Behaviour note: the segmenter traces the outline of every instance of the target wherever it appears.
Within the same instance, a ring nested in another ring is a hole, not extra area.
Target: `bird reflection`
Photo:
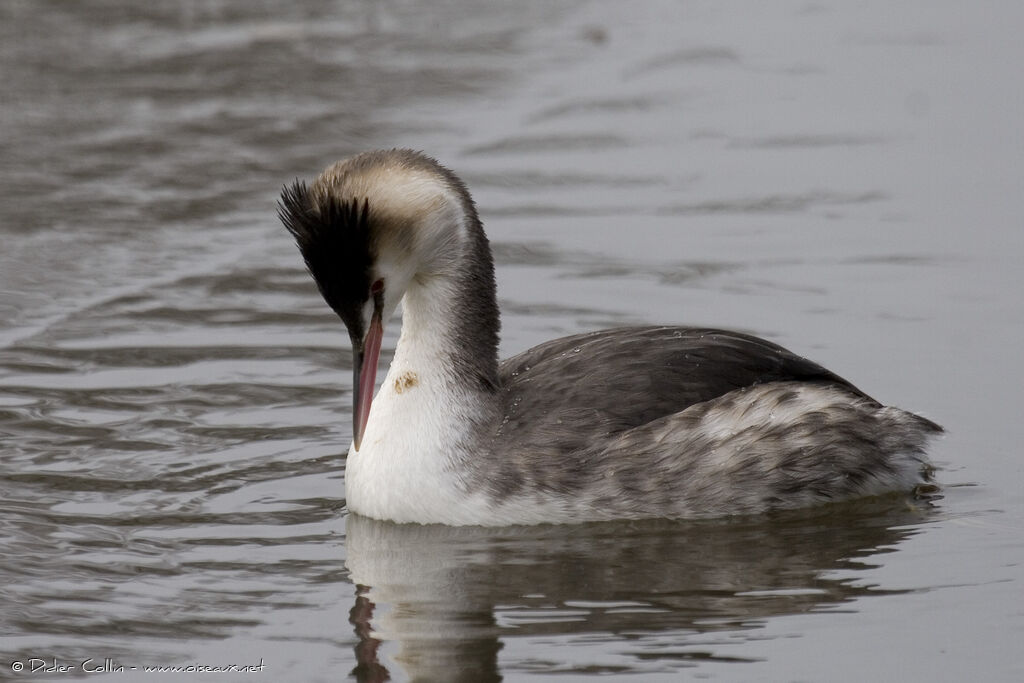
[[[498,657],[504,637],[607,638],[633,653],[637,673],[652,666],[691,667],[703,660],[737,661],[733,648],[728,657],[709,650],[706,634],[721,631],[755,634],[770,617],[806,612],[868,596],[896,592],[865,584],[861,577],[836,578],[835,569],[864,570],[915,532],[934,514],[933,502],[899,496],[881,498],[765,517],[696,522],[648,521],[582,525],[490,528],[388,523],[351,514],[347,521],[347,565],[358,592],[349,618],[359,639],[353,676],[360,681],[386,681],[398,670],[397,678],[418,681],[501,681]],[[535,662],[565,671],[569,663]],[[668,653],[663,646],[667,637],[675,645]]]

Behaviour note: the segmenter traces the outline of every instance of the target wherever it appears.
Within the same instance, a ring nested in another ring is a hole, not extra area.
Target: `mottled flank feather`
[[[566,515],[585,515],[592,519],[711,516],[765,512],[913,488],[928,481],[932,470],[924,456],[927,440],[943,430],[935,423],[897,408],[885,407],[830,371],[765,340],[726,330],[646,327],[615,329],[568,337],[539,346],[502,363],[502,416],[479,451],[494,454],[473,463],[469,487],[483,487],[497,506],[524,497],[541,506],[562,499]]]
[[[895,408],[884,407],[839,385],[787,381],[761,384],[739,389],[635,427],[607,435],[570,454],[546,449],[507,454],[502,476],[490,479],[489,494],[498,502],[533,493],[535,503],[542,505],[554,497],[573,500],[570,510],[600,519],[720,516],[796,508],[895,491],[908,491],[930,480],[932,469],[924,456],[927,440],[943,430],[931,421]]]

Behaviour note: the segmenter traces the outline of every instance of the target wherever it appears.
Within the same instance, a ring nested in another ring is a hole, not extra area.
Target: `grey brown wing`
[[[725,330],[672,327],[639,327],[611,329],[553,340],[502,362],[500,370],[503,406],[501,443],[510,448],[527,448],[566,453],[585,446],[594,439],[630,429],[744,387],[775,381],[803,381],[836,384],[861,397],[871,398],[844,379],[817,364],[768,341],[750,335]]]

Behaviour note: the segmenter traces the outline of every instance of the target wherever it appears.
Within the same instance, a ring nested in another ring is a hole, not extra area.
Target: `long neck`
[[[471,391],[492,391],[498,385],[498,364],[497,353],[500,325],[492,258],[487,239],[476,217],[472,215],[467,236],[460,257],[447,272],[415,279],[407,289],[403,302],[403,327],[396,354],[396,359],[406,355],[430,354],[429,362],[442,373],[449,375],[457,385]]]

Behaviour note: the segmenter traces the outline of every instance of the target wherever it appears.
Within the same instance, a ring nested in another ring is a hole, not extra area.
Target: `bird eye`
[[[372,283],[370,289],[370,293],[375,295],[383,291],[384,285],[383,279],[378,279]]]

